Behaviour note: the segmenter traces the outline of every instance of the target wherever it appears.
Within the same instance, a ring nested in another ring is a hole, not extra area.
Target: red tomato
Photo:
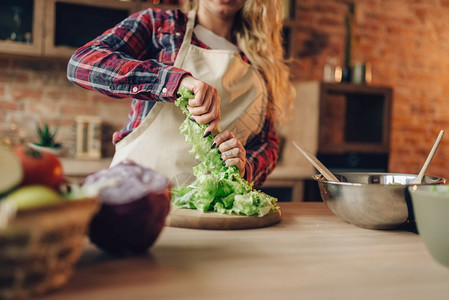
[[[27,147],[20,146],[15,148],[15,152],[22,165],[24,173],[24,177],[22,185],[41,184],[52,188],[58,190],[64,178],[62,165],[58,157],[50,153],[42,151],[38,151]]]

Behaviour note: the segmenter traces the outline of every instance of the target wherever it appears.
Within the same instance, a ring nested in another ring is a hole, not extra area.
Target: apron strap
[[[186,27],[186,30],[182,45],[181,46],[174,64],[175,67],[179,67],[183,65],[186,56],[190,45],[191,43],[193,32],[196,16],[196,10],[192,10],[188,12],[188,19]]]

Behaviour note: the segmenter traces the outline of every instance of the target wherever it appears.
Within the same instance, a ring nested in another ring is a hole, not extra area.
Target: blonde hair
[[[287,114],[291,109],[294,92],[293,88],[290,82],[290,71],[283,56],[282,37],[283,20],[282,19],[282,0],[246,0],[244,6],[235,20],[234,29],[235,38],[239,47],[248,57],[254,67],[260,72],[267,84],[268,100],[268,108],[278,122],[285,119]],[[183,8],[186,11],[198,8],[199,0],[185,0]]]

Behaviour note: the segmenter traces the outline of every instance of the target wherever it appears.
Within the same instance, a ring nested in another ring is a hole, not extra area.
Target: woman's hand
[[[217,130],[219,122],[221,118],[220,103],[220,98],[217,91],[214,87],[191,76],[186,76],[180,81],[180,86],[184,85],[190,90],[191,90],[195,97],[189,100],[189,104],[187,107],[195,121],[200,124],[209,124],[209,125],[204,132],[205,137],[206,136]]]
[[[221,156],[226,166],[236,165],[242,178],[245,174],[246,156],[246,151],[241,143],[234,135],[231,131],[227,130],[219,133],[215,136],[213,146],[218,146],[221,153]]]

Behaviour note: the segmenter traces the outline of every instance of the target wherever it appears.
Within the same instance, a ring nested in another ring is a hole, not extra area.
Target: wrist
[[[177,87],[177,91],[181,86],[185,86],[190,89],[191,87],[191,81],[193,78],[193,76],[189,73],[185,73],[180,79]]]

